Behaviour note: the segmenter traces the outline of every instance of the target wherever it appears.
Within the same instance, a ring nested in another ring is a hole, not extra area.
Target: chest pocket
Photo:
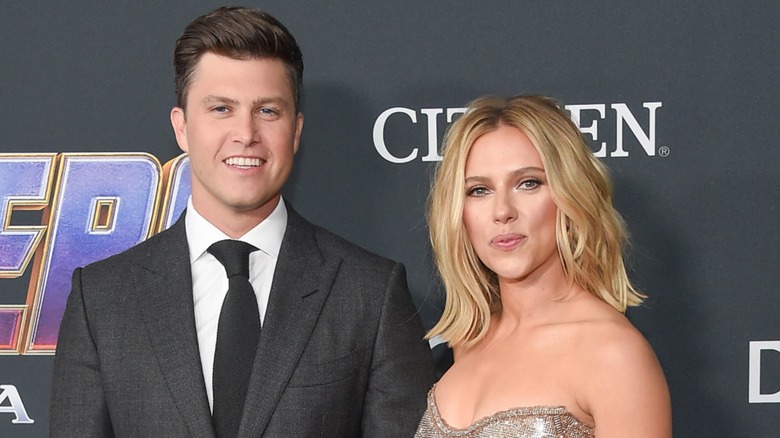
[[[319,362],[305,362],[305,356],[295,369],[288,386],[293,387],[308,387],[325,385],[347,379],[370,365],[365,360],[365,351],[361,349],[356,349],[344,356],[331,360]]]

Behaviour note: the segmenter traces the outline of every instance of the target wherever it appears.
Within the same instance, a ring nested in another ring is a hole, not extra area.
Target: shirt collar
[[[256,247],[261,251],[274,258],[278,257],[283,237],[286,229],[288,214],[284,201],[280,195],[278,204],[269,216],[238,239]],[[188,200],[187,211],[185,218],[185,225],[191,264],[203,255],[212,244],[218,241],[231,238],[224,233],[200,215],[194,207],[190,196]]]

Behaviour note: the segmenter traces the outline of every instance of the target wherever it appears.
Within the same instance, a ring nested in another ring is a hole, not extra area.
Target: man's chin
[[[249,200],[246,199],[236,200],[230,204],[231,208],[235,213],[244,214],[262,214],[262,212],[267,212],[266,215],[275,209],[279,201],[280,197],[278,194],[270,198],[255,199]]]

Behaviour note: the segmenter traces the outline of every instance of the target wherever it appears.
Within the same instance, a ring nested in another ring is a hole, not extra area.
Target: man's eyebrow
[[[271,103],[286,104],[287,100],[282,97],[264,97],[266,98],[261,98],[253,100],[253,105],[257,106],[258,105],[266,104]]]
[[[237,100],[223,96],[213,95],[209,95],[205,97],[200,102],[202,106],[206,106],[219,103],[220,104],[230,104],[234,105],[239,104]]]
[[[215,104],[228,104],[236,106],[240,103],[237,99],[230,98],[225,96],[215,95],[206,95],[200,102],[202,106],[207,106]],[[282,97],[264,97],[253,100],[252,105],[257,106],[268,104],[278,104],[285,105],[289,102]]]

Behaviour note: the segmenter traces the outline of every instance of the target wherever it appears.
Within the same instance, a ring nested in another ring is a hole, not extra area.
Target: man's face
[[[174,108],[171,113],[171,120],[179,147],[189,153],[192,179],[192,202],[198,212],[228,235],[242,234],[268,216],[278,203],[280,190],[291,172],[294,156],[298,148],[304,116],[296,112],[293,92],[283,62],[277,59],[260,59],[238,60],[206,52],[198,62],[187,95],[186,108]]]

